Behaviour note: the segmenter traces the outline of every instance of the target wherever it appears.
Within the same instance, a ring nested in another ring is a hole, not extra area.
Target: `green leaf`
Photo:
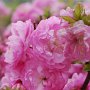
[[[71,18],[73,17],[66,16],[62,16],[62,18],[70,23],[70,24],[75,23],[75,19]]]
[[[86,71],[90,71],[90,62],[87,62],[84,66],[84,70]]]
[[[82,18],[82,14],[83,16],[84,10],[83,5],[79,3],[79,4],[76,5],[74,12],[74,16],[76,20],[81,20]]]
[[[90,26],[90,15],[86,15],[82,17],[82,19],[84,23],[85,24],[89,26]]]

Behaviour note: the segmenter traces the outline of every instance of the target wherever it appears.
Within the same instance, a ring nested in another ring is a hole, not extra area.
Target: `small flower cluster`
[[[0,40],[0,90],[90,90],[90,82],[89,84],[90,78],[89,79],[90,73],[90,18],[89,3],[86,3],[78,4],[73,10],[64,3],[59,1],[60,0],[35,0],[32,4],[30,3],[26,3],[22,4],[15,9],[17,10],[12,13],[11,22],[5,29],[5,31]],[[11,12],[2,4],[0,2],[0,10],[1,10],[6,14],[10,15]]]

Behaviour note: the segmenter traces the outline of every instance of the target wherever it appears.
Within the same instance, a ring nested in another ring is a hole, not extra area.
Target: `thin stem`
[[[81,86],[81,90],[86,90],[87,87],[90,80],[90,71],[88,71],[88,73],[84,83],[82,87]]]

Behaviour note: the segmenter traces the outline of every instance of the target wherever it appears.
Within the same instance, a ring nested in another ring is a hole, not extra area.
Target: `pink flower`
[[[43,9],[41,10],[45,11],[45,9],[49,9],[49,10],[52,15],[59,16],[59,14],[60,10],[65,8],[66,6],[66,4],[57,0],[42,0],[44,1],[39,0],[35,0],[33,3],[33,5],[40,9]]]
[[[84,72],[83,69],[83,65],[81,64],[72,64],[69,70],[70,77],[75,73],[79,74],[80,73]]]
[[[33,3],[33,5],[41,9],[45,9],[45,8],[49,7],[54,4],[57,0],[42,0],[44,1],[39,0],[35,0]]]
[[[55,16],[60,16],[60,10],[63,11],[61,10],[66,8],[66,4],[63,2],[58,1],[56,2],[55,3],[51,5],[50,10],[51,14]]]
[[[13,13],[12,20],[14,22],[16,22],[20,20],[23,21],[27,21],[25,20],[31,19],[33,22],[38,19],[41,14],[42,16],[42,12],[43,13],[41,9],[37,9],[39,8],[32,5],[29,3],[25,3],[21,4],[21,5],[17,7],[16,11]],[[22,8],[23,8],[23,9],[22,10]]]
[[[0,55],[0,80],[1,80],[5,73],[5,69],[6,63],[4,61],[4,57],[1,57]]]
[[[65,11],[63,8],[60,12],[60,16],[68,16],[73,17],[73,14],[74,10],[69,7],[67,7]]]
[[[6,50],[5,57],[5,62],[10,63],[10,64],[15,62],[18,63],[19,63],[20,60],[20,63],[23,63],[26,57],[25,54],[26,56],[26,52],[29,47],[30,39],[31,34],[33,30],[33,26],[30,20],[29,20],[25,22],[18,21],[17,23],[13,23],[11,27],[11,34],[12,34],[8,39],[7,46],[8,44],[7,52]]]
[[[4,55],[5,49],[6,47],[2,44],[0,42],[0,82],[5,73],[5,69],[6,63],[4,61]]]
[[[30,38],[31,34],[34,29],[33,28],[33,23],[32,25],[31,20],[29,20],[25,22],[19,21],[16,23],[12,23],[12,25],[10,29],[11,29],[11,36],[9,36],[7,44],[8,45],[7,48],[5,55],[5,59],[4,61],[9,64],[6,66],[6,70],[5,75],[2,79],[1,84],[2,82],[2,86],[6,86],[5,85],[12,87],[19,78],[22,82],[22,79],[25,73],[25,67],[26,61],[30,60],[28,59],[30,54],[29,53],[31,52],[28,52],[30,47]]]
[[[6,75],[2,78],[1,83],[0,89],[1,88],[9,87],[11,89],[9,90],[17,89],[22,90],[26,90],[26,89],[23,84],[21,80],[20,79],[16,80],[16,76],[13,76],[13,77],[9,74],[4,74]]]
[[[65,35],[66,41],[65,51],[64,52],[66,57],[72,58],[72,60],[77,60],[86,61],[90,59],[89,53],[90,51],[90,46],[89,48],[90,44],[90,34],[89,36],[90,30],[89,31],[90,27],[90,26],[84,25],[82,21],[77,22],[73,27],[72,27],[68,29],[67,30],[67,34]]]
[[[25,21],[29,19],[32,19],[30,20],[34,23],[37,23],[39,20],[41,15],[43,18],[44,13],[46,13],[45,10],[50,9],[50,13],[53,15],[59,16],[59,13],[62,8],[65,8],[66,5],[65,4],[60,2],[57,0],[49,0],[51,1],[47,0],[42,0],[44,1],[39,0],[35,0],[32,4],[32,5],[29,3],[24,3],[17,7],[17,8],[12,17],[12,21],[15,22],[21,20],[21,21]],[[52,6],[58,6],[56,8]],[[23,10],[20,9],[23,8]]]
[[[0,84],[0,89],[5,87],[6,86],[11,86],[10,83],[10,78],[6,75],[1,79]]]
[[[5,5],[3,1],[0,1],[0,16],[6,16],[10,15],[11,10],[9,9],[11,8],[9,8]]]
[[[39,20],[41,15],[42,16],[44,13],[44,11],[37,7],[33,5],[32,6],[32,7],[29,12],[29,19],[31,19],[33,23],[37,23]]]
[[[54,16],[50,18],[45,20],[42,20],[39,24],[34,32],[32,33],[31,40],[33,50],[36,55],[40,55],[38,56],[43,58],[46,59],[47,63],[53,64],[58,63],[62,63],[65,59],[63,52],[64,48],[64,39],[62,42],[62,38],[60,34],[64,34],[62,29],[64,29],[67,25],[68,24],[64,25],[63,23],[65,23],[61,21],[63,20],[56,17],[54,17]]]
[[[4,32],[3,36],[0,40],[1,42],[5,44],[5,47],[4,45],[0,43],[0,90],[1,90],[6,87],[6,86],[10,88],[10,90],[16,89],[23,90],[80,90],[82,86],[83,85],[87,75],[83,69],[84,69],[84,64],[90,62],[90,26],[85,25],[83,21],[81,20],[74,22],[76,23],[70,24],[61,17],[64,16],[68,16],[72,18],[74,17],[74,10],[69,7],[64,10],[67,4],[59,2],[59,0],[35,0],[32,4],[28,3],[24,3],[18,6],[12,16],[12,23],[7,27],[6,32]],[[3,3],[4,2],[0,2],[0,10],[2,14],[0,16],[5,16],[9,14],[9,10],[8,9]],[[85,4],[85,6],[83,3],[87,16],[89,13],[89,5]],[[90,90],[90,83],[89,83],[86,90]],[[50,12],[50,16],[45,14],[49,14]],[[78,62],[79,60],[80,64]],[[54,15],[56,16],[51,16]]]
[[[14,89],[21,90],[26,90],[26,89],[22,84],[18,83],[14,85],[13,84],[12,90]]]
[[[83,4],[85,11],[85,12],[88,16],[90,13],[90,8],[89,10],[90,6],[90,2],[84,2]]]
[[[71,79],[69,79],[63,90],[82,90],[79,88],[81,88],[83,84],[86,77],[86,74],[80,73],[81,74],[74,73]],[[88,88],[87,90],[89,90]]]
[[[35,69],[35,67],[28,71],[25,76],[26,80],[25,78],[25,83],[24,84],[28,89],[28,90],[32,89],[30,90],[60,90],[58,89],[62,90],[66,82],[67,82],[68,76],[66,72],[63,72],[63,73],[59,70],[54,68],[52,69],[49,68],[43,64],[41,64],[37,62],[37,65]],[[35,63],[34,65],[36,65]]]
[[[30,9],[31,9],[31,4],[29,3],[23,3],[25,4],[21,4],[21,5],[17,7],[16,11],[13,13],[12,20],[14,22],[21,20],[24,21],[28,20],[29,18],[28,14]]]

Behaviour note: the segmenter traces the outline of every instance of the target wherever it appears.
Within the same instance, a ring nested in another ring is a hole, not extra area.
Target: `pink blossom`
[[[39,21],[41,15],[42,16],[43,16],[45,12],[46,9],[50,9],[50,13],[53,15],[57,15],[56,16],[58,15],[59,17],[59,13],[61,9],[66,7],[65,3],[62,3],[57,0],[49,0],[51,1],[47,0],[42,0],[44,1],[39,0],[35,0],[32,4],[32,5],[29,3],[24,3],[17,7],[16,11],[14,12],[12,17],[12,21],[15,22],[20,20],[25,21],[29,19],[31,19],[33,23],[36,23],[36,21]],[[53,7],[53,5],[56,6],[58,7]],[[22,8],[24,9],[21,9]]]
[[[74,73],[71,79],[69,79],[63,90],[81,90],[81,88],[83,84],[87,74],[79,73],[81,74]],[[88,88],[88,86],[86,90],[90,90]]]
[[[0,1],[0,16],[6,16],[10,15],[11,10],[9,9],[11,8],[9,8],[5,5],[3,1]]]
[[[10,72],[5,74],[5,76],[2,78],[2,80],[1,80],[1,85],[0,88],[5,88],[5,87],[9,87],[10,88],[10,90],[12,90],[12,89],[26,90],[26,88],[24,86],[22,82],[19,78],[16,78],[16,76],[12,73],[12,75],[10,75],[11,73]],[[14,76],[12,77],[12,76]],[[10,73],[10,74],[9,74]]]
[[[66,6],[67,5],[63,2],[61,2],[57,0],[42,0],[44,1],[39,0],[35,0],[33,3],[34,6],[38,7],[38,8],[43,10],[48,9],[49,9],[49,10],[52,15],[59,16],[59,14],[60,10],[65,8]]]
[[[37,23],[37,22],[40,18],[40,16],[43,16],[44,12],[44,11],[37,7],[33,5],[29,12],[29,19],[31,19],[33,23]]]
[[[43,14],[42,10],[41,9],[37,9],[39,8],[32,5],[29,3],[25,3],[21,4],[21,5],[17,7],[16,11],[13,13],[12,20],[14,22],[21,20],[21,21],[25,21],[29,19],[33,20],[31,21],[35,20],[33,21],[37,20],[38,17]],[[22,10],[22,8],[23,8],[23,9]]]
[[[25,56],[26,54],[27,49],[29,48],[30,36],[33,30],[33,26],[30,20],[29,20],[25,22],[18,21],[17,23],[13,23],[11,27],[11,34],[12,34],[8,39],[7,46],[8,44],[7,52],[5,54],[5,62],[10,63],[16,62],[17,64],[19,61],[20,59],[21,61],[20,60],[20,64],[22,60],[23,61],[22,64],[24,61],[23,60],[27,57]],[[19,50],[18,48],[19,46]]]
[[[4,58],[5,46],[4,45],[0,43],[0,80],[1,80],[5,73],[5,69],[6,63],[4,62]]]
[[[4,44],[7,40],[6,46],[5,47],[1,45],[0,44],[0,90],[1,90],[1,88],[5,88],[6,86],[10,87],[10,90],[14,89],[27,90],[80,90],[84,82],[87,75],[87,73],[85,73],[83,69],[85,63],[90,61],[90,26],[85,25],[82,20],[77,21],[71,25],[66,21],[62,19],[62,16],[70,16],[71,18],[75,17],[73,15],[74,10],[68,7],[66,10],[62,9],[66,7],[64,3],[59,3],[59,1],[57,0],[37,0],[32,3],[32,5],[29,3],[24,3],[17,7],[16,11],[13,14],[12,21],[15,23],[11,23],[9,27],[7,27],[7,31],[4,34],[4,38],[3,40]],[[50,9],[50,14],[57,16],[51,16],[50,18],[42,20],[44,16],[42,16],[46,13],[45,11],[46,9]],[[90,90],[90,83],[89,83],[86,90]],[[34,28],[34,27],[33,23],[37,25],[38,26]],[[58,17],[59,11],[60,13],[60,17]],[[88,10],[85,5],[86,10]],[[76,62],[78,62],[79,60],[80,64]]]
[[[14,22],[21,20],[24,21],[29,19],[28,14],[28,13],[31,8],[31,4],[29,3],[23,3],[25,4],[21,4],[21,5],[17,7],[16,11],[13,13],[12,20]]]
[[[7,44],[8,46],[7,45],[7,50],[5,54],[5,59],[4,61],[9,64],[6,66],[6,70],[5,75],[2,79],[1,83],[2,85],[2,87],[6,85],[12,87],[13,85],[13,88],[15,83],[18,79],[23,80],[20,78],[22,78],[25,72],[24,70],[25,68],[26,61],[28,61],[28,53],[29,55],[28,51],[30,46],[29,47],[30,42],[30,38],[31,34],[34,29],[33,28],[33,23],[32,25],[31,20],[29,20],[25,22],[19,21],[16,23],[12,23],[10,30],[11,28],[11,36],[9,36]]]
[[[41,9],[45,9],[45,8],[49,7],[54,4],[57,0],[42,0],[44,1],[39,0],[35,0],[33,3],[33,5]]]
[[[12,90],[14,89],[21,90],[26,90],[26,89],[23,85],[19,83],[18,85],[18,83],[16,84],[12,87]]]
[[[58,89],[62,90],[68,78],[68,77],[67,73],[63,71],[62,73],[60,70],[54,68],[52,69],[49,68],[43,64],[37,63],[38,64],[35,69],[35,66],[30,70],[27,72],[25,76],[26,76],[25,83],[24,85],[28,88],[28,90],[31,90],[29,89],[33,90],[60,90]],[[28,86],[27,84],[28,81]],[[34,65],[36,65],[35,63]]]
[[[51,7],[50,11],[52,15],[57,16],[61,16],[59,14],[61,13],[59,13],[61,9],[61,12],[63,8],[64,10],[66,8],[66,4],[63,2],[58,1],[56,2],[55,3],[51,5]]]
[[[89,10],[90,6],[90,2],[84,2],[83,4],[85,11],[85,12],[88,16],[90,13],[90,8]]]
[[[68,16],[73,17],[73,14],[74,10],[69,7],[67,7],[65,11],[63,8],[60,12],[60,16]]]
[[[5,73],[5,67],[6,63],[4,61],[4,57],[1,57],[0,55],[0,80],[1,80]]]
[[[69,70],[69,73],[70,77],[75,73],[79,74],[80,73],[84,72],[83,69],[83,65],[81,64],[75,63],[77,64],[71,64],[71,66]]]
[[[90,27],[86,25],[84,25],[82,21],[77,22],[76,25],[75,23],[73,27],[67,29],[67,34],[65,35],[66,41],[65,51],[64,52],[66,57],[69,57],[73,59],[71,60],[76,60],[77,61],[78,60],[85,61],[89,60],[90,56],[89,58],[90,46],[89,48],[90,42],[90,34],[89,36],[90,30],[89,29]]]
[[[10,82],[10,78],[6,75],[1,79],[0,84],[0,89],[3,88],[5,88],[5,86],[11,86]]]
[[[40,58],[41,57],[47,60],[48,62],[46,63],[53,63],[51,64],[58,63],[62,63],[65,59],[63,52],[64,48],[64,41],[61,40],[62,38],[60,34],[63,34],[63,30],[61,29],[63,29],[68,25],[66,23],[66,26],[62,23],[65,23],[61,21],[63,20],[56,17],[55,18],[54,16],[50,18],[45,20],[42,20],[39,24],[36,29],[32,34],[31,38],[32,48],[33,46],[33,50],[37,56],[38,54]]]
[[[60,40],[61,38],[59,37],[61,37],[59,33],[60,33],[59,29],[60,30],[62,30],[61,33],[63,30],[61,29],[63,29],[68,25],[64,26],[66,25],[63,26],[63,24],[62,20],[58,18],[53,16],[53,17],[50,18],[45,20],[42,20],[37,27],[35,31],[32,32],[31,39],[30,39],[31,41],[32,51],[34,58],[33,56],[30,62],[26,65],[27,67],[25,77],[26,78],[24,82],[25,84],[24,85],[29,88],[33,90],[58,90],[58,89],[62,90],[68,78],[68,76],[67,72],[70,65],[70,63],[69,59],[65,59],[63,55],[63,47],[64,43],[62,42],[65,42]],[[54,40],[56,40],[55,44],[54,45]],[[28,82],[28,86],[26,83],[26,82]],[[30,68],[27,66],[30,65]],[[35,57],[36,59],[36,60],[34,59]],[[32,61],[33,58],[34,61]]]

